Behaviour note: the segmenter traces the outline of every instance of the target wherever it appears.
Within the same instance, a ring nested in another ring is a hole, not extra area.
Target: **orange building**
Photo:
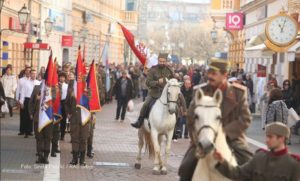
[[[212,0],[211,3],[211,18],[215,21],[215,25],[219,33],[222,34],[228,33],[230,36],[229,35],[228,48],[228,53],[227,58],[230,64],[232,70],[233,69],[242,68],[244,63],[243,57],[244,47],[245,46],[244,41],[244,34],[243,30],[235,31],[229,31],[225,30],[226,17],[226,13],[239,11],[240,7],[240,0]]]
[[[28,34],[30,31],[30,25],[36,24],[39,22],[40,14],[39,7],[40,5],[38,1],[32,1],[28,7],[28,0],[6,0],[2,9],[1,16],[1,30],[2,30],[0,46],[1,51],[0,56],[1,56],[0,61],[0,66],[2,70],[8,64],[13,64],[13,70],[14,74],[19,74],[20,70],[24,68],[25,64],[31,65],[31,60],[32,58],[33,67],[37,68],[38,51],[34,51],[32,55],[30,50],[24,50],[24,43],[28,41],[35,41],[37,37],[32,34],[28,40]],[[19,23],[18,11],[23,7],[24,3],[31,13],[31,21],[27,25],[26,29],[23,33],[21,30],[21,27]],[[0,71],[0,75],[3,73]]]

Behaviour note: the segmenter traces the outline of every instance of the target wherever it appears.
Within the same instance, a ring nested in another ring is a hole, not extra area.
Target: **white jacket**
[[[11,98],[15,98],[15,93],[17,86],[17,79],[16,75],[5,75],[7,74],[3,75],[1,80],[2,82],[5,94],[5,96]]]

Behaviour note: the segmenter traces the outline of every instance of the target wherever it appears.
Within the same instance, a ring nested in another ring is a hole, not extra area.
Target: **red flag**
[[[100,102],[98,88],[99,85],[97,85],[96,71],[95,68],[94,59],[90,67],[89,73],[87,79],[87,87],[91,92],[91,99],[89,100],[89,104],[90,112],[96,112],[101,111],[101,107]]]
[[[75,105],[81,109],[81,117],[82,125],[84,125],[89,121],[90,117],[89,106],[89,102],[87,94],[85,90],[86,82],[86,81],[83,69],[84,67],[81,55],[80,48],[79,46],[79,48],[77,62],[75,72],[74,88],[76,97],[76,101],[77,105]]]
[[[53,83],[52,81],[53,77],[53,66],[52,55],[52,51],[51,51],[48,62],[44,78],[45,79],[45,83],[47,86],[51,87],[53,86],[52,82]]]
[[[52,78],[53,82],[52,83],[55,88],[56,96],[53,102],[53,112],[55,120],[57,120],[57,122],[61,120],[62,118],[62,114],[61,110],[62,112],[60,105],[61,107],[60,103],[61,97],[59,89],[58,80],[58,76],[56,64],[56,59],[55,57],[53,68],[53,80]]]
[[[134,53],[143,65],[145,65],[147,57],[147,53],[146,51],[147,49],[143,44],[139,43],[136,47],[135,43],[135,39],[133,34],[121,24],[119,22],[119,26],[120,25],[126,40]]]

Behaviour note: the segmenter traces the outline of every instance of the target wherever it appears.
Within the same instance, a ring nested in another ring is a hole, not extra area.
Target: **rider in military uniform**
[[[158,57],[158,65],[151,68],[148,72],[146,83],[146,84],[149,89],[149,94],[150,94],[146,99],[140,111],[140,114],[138,120],[134,123],[130,124],[136,128],[140,128],[143,124],[144,120],[149,112],[149,105],[153,103],[154,101],[160,97],[164,87],[166,83],[166,78],[171,79],[169,78],[173,78],[173,73],[171,69],[166,65],[168,56],[168,54],[164,54],[160,53]]]
[[[227,74],[227,61],[219,59],[212,58],[209,66],[208,75],[208,83],[202,84],[194,87],[194,89],[201,88],[205,94],[209,96],[213,96],[214,92],[219,88],[223,93],[223,100],[221,105],[223,130],[225,131],[227,141],[234,154],[237,159],[238,164],[240,165],[248,161],[252,157],[252,153],[248,149],[245,139],[245,133],[251,122],[251,116],[247,100],[247,92],[246,88],[238,84],[229,84],[227,81],[228,72]],[[182,161],[179,171],[180,180],[191,180],[198,160],[195,155],[196,145],[193,144],[195,143],[192,139],[190,147],[186,153]],[[192,101],[189,108],[187,118],[187,125],[190,133],[194,132],[194,113],[195,105],[194,101]],[[190,135],[191,139],[194,138]]]
[[[219,161],[216,168],[219,172],[225,176],[230,179],[236,180],[238,179],[256,181],[281,181],[285,180],[294,181],[300,181],[300,157],[296,155],[289,154],[287,149],[286,142],[290,135],[290,129],[284,124],[280,122],[275,122],[270,124],[266,128],[266,143],[270,151],[262,149],[258,150],[257,152],[251,160],[240,166],[233,166],[228,163],[217,150],[214,154],[214,158]]]

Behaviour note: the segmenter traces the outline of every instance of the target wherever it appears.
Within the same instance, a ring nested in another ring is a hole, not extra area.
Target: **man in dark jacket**
[[[117,106],[116,119],[117,121],[119,119],[121,110],[122,108],[121,118],[121,122],[123,122],[125,118],[126,111],[128,102],[132,97],[133,88],[132,81],[127,77],[127,73],[126,71],[122,71],[122,77],[118,79],[115,85],[114,89],[114,93],[116,97],[117,102]]]
[[[191,100],[192,102],[193,91],[192,84],[190,79],[186,79],[184,82],[184,86],[181,88],[181,92],[184,98],[186,103],[186,107],[189,107]],[[186,124],[186,115],[184,115],[186,114],[182,115],[181,120],[180,128],[181,130],[181,134],[183,131],[183,124],[187,125]],[[184,135],[185,138],[188,138],[188,131],[187,126],[185,126]]]

